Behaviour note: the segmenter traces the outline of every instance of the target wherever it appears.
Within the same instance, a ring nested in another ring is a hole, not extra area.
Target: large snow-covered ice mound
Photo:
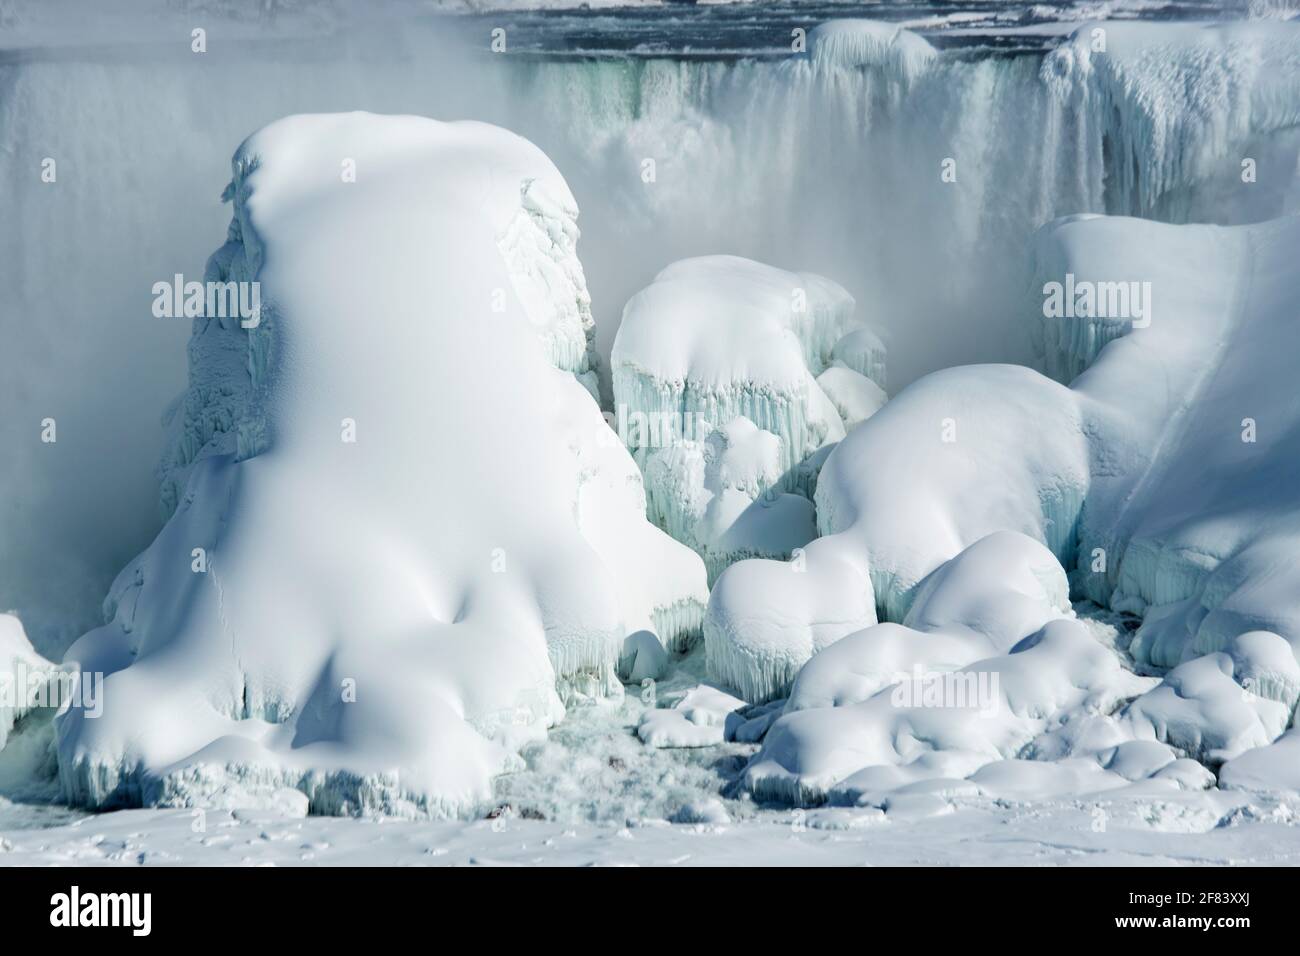
[[[736,559],[747,557],[787,558],[814,535],[810,498],[818,470],[830,446],[883,405],[884,347],[854,316],[854,299],[833,281],[810,273],[794,273],[735,256],[710,256],[673,262],[627,303],[611,357],[618,430],[646,475],[650,519],[704,556],[712,578]]]
[[[1073,275],[1078,283],[1128,282],[1148,300],[1141,319],[1041,318],[1047,366],[1087,365],[1071,386],[1089,431],[1091,449],[1091,484],[1079,525],[1077,560],[1068,565],[1083,596],[1145,618],[1132,648],[1135,658],[1164,668],[1225,647],[1236,636],[1250,630],[1272,630],[1300,648],[1300,573],[1291,559],[1300,543],[1300,405],[1290,384],[1297,370],[1291,343],[1298,328],[1293,304],[1300,289],[1294,265],[1300,246],[1300,219],[1290,218],[1247,227],[1169,226],[1118,219],[1070,219],[1046,227],[1039,236],[1035,269],[1042,285]]]
[[[645,521],[641,476],[579,378],[588,372],[586,291],[574,251],[576,206],[561,176],[538,148],[495,126],[356,113],[289,117],[253,134],[234,156],[230,238],[209,264],[210,277],[261,283],[261,324],[246,330],[237,320],[196,319],[189,390],[181,403],[175,513],[152,545],[121,573],[106,603],[109,623],[83,637],[67,654],[85,670],[106,672],[102,718],[71,710],[58,723],[59,773],[68,798],[87,805],[241,803],[268,800],[282,787],[304,791],[317,812],[455,813],[487,797],[490,776],[515,765],[514,750],[563,715],[563,699],[622,692],[613,672],[627,635],[650,630],[668,645],[699,628],[707,586],[699,558]]]
[[[1046,627],[1079,636],[1046,642],[1043,634],[965,670],[1001,674],[1026,651],[1051,645],[1035,678],[1089,691],[1078,700],[1041,685],[979,736],[947,714],[900,712],[878,680],[863,686],[875,697],[836,708],[844,693],[821,690],[810,698],[821,704],[777,722],[747,778],[756,792],[796,799],[824,796],[859,770],[879,765],[909,765],[925,752],[924,774],[966,776],[980,760],[1062,750],[1037,737],[1079,723],[1082,712],[1103,716],[1136,697],[1106,728],[1116,740],[1157,740],[1212,766],[1273,741],[1293,720],[1292,674],[1281,647],[1294,657],[1300,638],[1300,582],[1292,556],[1300,549],[1300,403],[1292,392],[1300,219],[1238,227],[1170,226],[1135,220],[1077,216],[1045,226],[1036,241],[1042,345],[1049,368],[1085,370],[1067,386],[1023,367],[973,366],[936,373],[910,386],[840,444],[825,463],[816,493],[820,538],[810,546],[802,592],[815,594],[833,579],[814,559],[821,550],[868,566],[880,618],[916,627],[972,549],[997,532],[1019,532],[1041,545],[1068,571],[1075,594],[1144,619],[1129,649],[1140,665],[1177,668],[1145,694],[1116,668],[1095,669],[1087,634],[1070,621]],[[729,569],[712,593],[705,633],[714,678],[743,690],[763,686],[775,697],[790,683],[789,648],[807,648],[803,620],[769,604],[768,564],[743,561]],[[1130,315],[1064,317],[1048,306],[1053,284],[1068,277],[1082,313],[1086,295],[1111,295],[1102,283],[1126,283]],[[840,657],[863,647],[851,673],[880,673],[900,660],[896,634],[839,648],[832,643],[819,654]],[[990,556],[966,569],[995,607],[1013,562]],[[934,624],[977,623],[985,614],[959,603]],[[948,641],[936,649],[945,668],[962,662]],[[909,750],[898,743],[905,724],[926,746]],[[764,639],[784,653],[753,654],[756,634]],[[840,616],[829,601],[813,615]],[[825,670],[813,656],[807,681]],[[920,640],[908,659],[927,651]]]

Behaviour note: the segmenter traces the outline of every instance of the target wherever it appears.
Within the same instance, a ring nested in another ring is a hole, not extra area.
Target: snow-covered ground
[[[624,699],[579,707],[545,739],[524,748],[525,768],[496,779],[491,798],[474,819],[446,820],[302,816],[301,809],[135,809],[95,815],[57,805],[57,786],[28,787],[21,800],[0,799],[0,865],[136,866],[141,865],[638,865],[677,866],[830,865],[839,866],[932,865],[1300,865],[1300,795],[1219,790],[1186,790],[1166,782],[1148,782],[1091,791],[1086,785],[1049,796],[955,787],[877,801],[879,805],[800,808],[757,804],[735,786],[757,745],[732,742],[682,748],[648,747],[637,735],[648,714],[662,713],[707,682],[700,650],[677,659],[649,697],[631,685]],[[1080,607],[1093,621],[1091,632],[1099,647],[1122,662],[1123,631],[1110,615]],[[27,749],[49,743],[38,731]]]
[[[290,815],[272,810],[140,809],[93,815],[42,804],[0,802],[0,865],[582,865],[742,866],[765,865],[1300,865],[1300,797],[1141,786],[1092,794],[1083,791],[1047,799],[952,794],[895,801],[879,807],[759,808],[746,800],[721,796],[755,747],[733,743],[680,751],[646,747],[634,734],[647,707],[634,692],[622,704],[582,708],[552,732],[548,741],[525,750],[529,768],[496,781],[494,816],[465,821],[423,821]],[[699,661],[688,663],[664,688],[691,686]]]

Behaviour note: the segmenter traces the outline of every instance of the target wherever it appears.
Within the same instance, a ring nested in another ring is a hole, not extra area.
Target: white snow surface
[[[694,715],[703,729],[735,703],[700,681],[699,651],[675,663],[659,683],[657,699],[635,694],[571,710],[563,725],[523,749],[525,769],[495,779],[491,807],[474,820],[406,820],[304,816],[306,801],[295,790],[264,807],[152,808],[97,814],[0,799],[0,865],[430,865],[887,865],[891,864],[1114,865],[1297,864],[1300,860],[1300,807],[1294,789],[1205,789],[1206,770],[1153,741],[1132,741],[1102,750],[1098,761],[996,760],[965,780],[922,782],[867,796],[862,805],[799,809],[763,807],[730,786],[755,746],[730,742],[683,748],[649,747],[635,735],[649,714]]]
[[[1296,280],[1293,264],[1300,247],[1300,219],[1239,227],[1171,226],[1126,219],[1075,217],[1043,227],[1036,262],[1040,286],[1071,273],[1080,281],[1149,282],[1147,319],[1038,318],[1049,367],[1085,367],[1068,387],[1023,367],[975,366],[938,372],[909,386],[836,448],[823,468],[816,495],[820,538],[809,546],[804,594],[832,580],[815,558],[826,551],[869,568],[879,615],[923,634],[872,627],[852,638],[832,633],[794,682],[786,715],[774,724],[744,779],[755,795],[796,802],[854,798],[903,779],[964,778],[993,759],[1103,757],[1098,745],[1155,739],[1212,768],[1272,742],[1293,722],[1300,584],[1289,556],[1300,550],[1300,404],[1293,395]],[[705,631],[712,676],[722,684],[783,696],[797,660],[810,651],[803,618],[838,615],[832,603],[793,615],[772,603],[767,564],[745,561],[730,568],[713,591]],[[1049,607],[1062,607],[1064,569],[1078,594],[1143,619],[1128,648],[1137,667],[1174,668],[1154,687],[1075,622],[1013,612],[1026,582],[1037,581]],[[889,675],[918,663],[944,672],[958,665],[971,682],[997,677],[1001,686],[988,690],[990,720],[971,720],[969,701],[916,704]],[[971,556],[995,535],[1010,532],[1032,539],[1042,551],[1029,569],[1023,551]],[[951,637],[991,619],[996,655]],[[1008,630],[996,620],[1005,611],[1021,624]]]
[[[256,805],[301,799],[315,812],[414,815],[464,812],[487,798],[492,775],[519,765],[516,750],[562,718],[565,701],[622,693],[614,674],[627,635],[646,630],[671,646],[699,628],[706,585],[700,559],[645,522],[641,477],[582,383],[587,296],[574,249],[576,207],[563,179],[540,151],[515,135],[487,125],[354,113],[289,117],[249,137],[233,158],[231,237],[213,261],[223,275],[262,283],[262,324],[248,332],[234,320],[196,322],[185,418],[204,415],[203,395],[217,390],[231,421],[192,454],[175,513],[153,544],[121,573],[106,603],[110,623],[77,641],[66,658],[106,675],[104,714],[95,720],[74,708],[58,721],[59,770],[66,797],[83,805]],[[355,162],[356,182],[340,179],[344,159]]]

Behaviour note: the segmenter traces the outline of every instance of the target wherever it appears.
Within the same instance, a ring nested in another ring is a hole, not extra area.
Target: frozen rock
[[[67,660],[106,674],[104,715],[95,721],[71,710],[58,721],[59,773],[67,797],[80,805],[205,805],[226,793],[262,806],[287,787],[304,793],[313,812],[414,815],[464,813],[488,797],[491,776],[520,764],[516,751],[561,717],[565,700],[622,693],[614,672],[628,634],[652,630],[664,646],[679,645],[699,630],[707,585],[700,559],[646,522],[640,473],[580,381],[590,370],[587,298],[573,249],[575,206],[564,181],[539,149],[506,131],[485,125],[355,113],[287,117],[247,139],[233,159],[231,236],[210,267],[231,280],[260,281],[263,310],[256,327],[214,321],[196,326],[182,432],[189,449],[175,461],[176,510],[153,544],[120,574],[105,605],[110,621],[73,645]],[[193,430],[216,394],[230,414],[217,435]],[[339,186],[338,156],[356,161],[357,182]]]
[[[708,430],[742,416],[781,439],[782,468],[792,468],[820,446],[843,437],[843,425],[814,381],[830,362],[832,348],[847,333],[861,326],[853,318],[854,300],[830,279],[807,273],[793,273],[734,256],[711,256],[673,262],[627,303],[612,353],[615,403],[630,422],[625,440],[635,454],[665,442],[662,426],[656,435],[655,421],[668,428],[668,439],[701,439]]]
[[[1300,696],[1300,666],[1291,645],[1274,633],[1263,631],[1252,631],[1236,636],[1224,650],[1232,660],[1234,678],[1246,691],[1280,703],[1294,716]]]
[[[1011,531],[997,531],[980,539],[928,576],[918,588],[903,625],[917,630],[971,632],[983,636],[996,651],[1006,651],[1056,617],[1072,616],[1068,581],[1059,561],[1044,545],[1026,535]]]
[[[1152,740],[1133,740],[1118,745],[1103,758],[1102,766],[1129,781],[1141,780],[1150,777],[1162,769],[1175,762],[1177,755],[1168,745]]]
[[[1016,531],[1044,544],[1061,564],[1073,565],[1076,526],[1088,483],[1088,445],[1077,404],[1069,390],[1027,369],[1008,365],[954,368],[928,376],[905,389],[838,446],[821,471],[816,496],[819,531],[860,555],[870,567],[876,602],[884,620],[904,621],[916,587],[929,575],[968,546],[997,531]]]
[[[709,798],[688,803],[684,805],[673,815],[672,822],[677,823],[694,824],[721,825],[731,823],[731,818],[721,801],[715,798]]]

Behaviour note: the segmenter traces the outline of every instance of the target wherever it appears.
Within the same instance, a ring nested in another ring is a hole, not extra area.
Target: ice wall
[[[244,142],[233,161],[232,226],[212,268],[228,279],[260,282],[264,306],[258,325],[245,329],[237,319],[196,323],[182,436],[195,436],[213,416],[206,395],[234,419],[191,457],[175,512],[152,545],[120,573],[108,600],[109,623],[77,641],[67,659],[106,676],[102,717],[71,709],[58,723],[59,771],[65,795],[78,805],[249,805],[282,800],[281,788],[302,791],[315,812],[458,813],[487,798],[490,776],[517,765],[516,749],[557,721],[570,701],[622,693],[614,674],[628,636],[647,632],[677,646],[699,628],[706,585],[700,559],[646,523],[640,474],[568,363],[584,354],[582,271],[574,256],[576,206],[562,178],[537,147],[495,126],[353,113],[296,116],[275,122]],[[557,238],[549,245],[515,242],[521,214]],[[339,176],[343,159],[354,165],[355,181]]]

